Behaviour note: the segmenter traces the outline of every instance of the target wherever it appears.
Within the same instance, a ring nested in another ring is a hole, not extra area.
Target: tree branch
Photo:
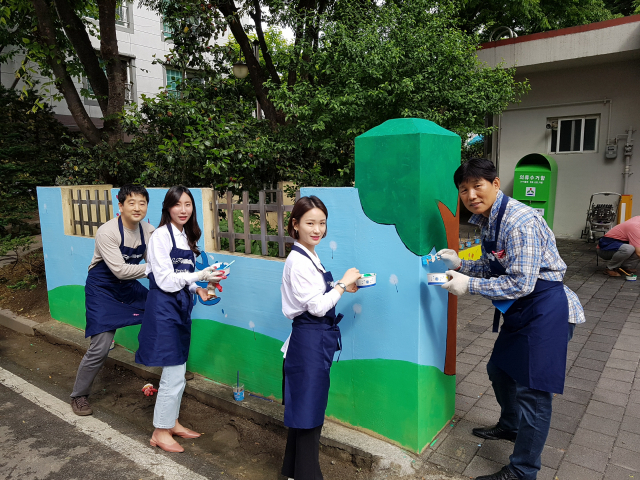
[[[245,58],[249,71],[252,84],[256,93],[257,98],[264,113],[266,118],[270,121],[274,128],[279,120],[275,107],[268,97],[268,92],[264,85],[265,79],[263,71],[258,61],[255,57],[249,40],[241,24],[238,16],[236,7],[232,0],[227,0],[218,4],[218,9],[226,18],[232,33],[239,45]]]
[[[276,84],[280,85],[281,81],[273,62],[273,61],[266,43],[262,26],[262,14],[259,0],[254,0],[255,13],[250,13],[250,15],[254,21],[258,38],[265,63],[272,80]]]
[[[89,142],[95,145],[101,141],[101,134],[88,115],[73,81],[67,70],[64,56],[61,54],[60,49],[56,42],[55,29],[52,14],[45,0],[31,0],[38,22],[38,36],[42,44],[50,48],[50,53],[47,57],[47,62],[52,70],[56,78],[56,86],[63,96],[72,115],[81,132]]]
[[[68,0],[54,0],[57,12],[65,32],[85,70],[89,82],[93,90],[103,115],[106,115],[108,102],[109,92],[108,84],[106,76],[100,65],[99,59],[91,43],[90,37],[82,21],[75,12],[73,7]]]

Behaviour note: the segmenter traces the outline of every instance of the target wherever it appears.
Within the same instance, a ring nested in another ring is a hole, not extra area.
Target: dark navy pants
[[[549,431],[552,412],[552,405],[553,393],[532,389],[519,384],[501,369],[490,361],[486,368],[497,399],[501,409],[500,419],[498,425],[505,430],[518,433],[510,460],[509,467],[518,478],[524,480],[535,480],[541,466],[541,455]],[[568,342],[572,337],[576,324],[569,324]]]

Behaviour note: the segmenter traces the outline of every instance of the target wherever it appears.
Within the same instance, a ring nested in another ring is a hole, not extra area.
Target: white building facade
[[[161,16],[146,8],[129,2],[118,8],[117,37],[120,57],[127,63],[127,104],[138,103],[142,95],[151,96],[157,95],[161,90],[175,88],[175,84],[182,76],[179,71],[166,68],[159,64],[153,64],[154,58],[163,59],[173,46],[169,34],[163,25]],[[12,60],[0,66],[0,82],[7,87],[14,83],[15,75],[23,60],[23,56],[17,56]],[[65,101],[56,102],[49,98],[57,118],[64,124],[72,128],[76,127]],[[95,99],[84,98],[85,107],[89,115],[98,127],[102,126],[102,114]],[[77,85],[78,89],[90,87],[84,79]],[[92,37],[93,46],[99,53],[99,41]],[[226,35],[218,41],[224,44],[227,40]],[[35,77],[44,83],[50,79]],[[23,85],[21,81],[16,88],[21,89]],[[59,93],[52,85],[53,93]]]
[[[491,139],[490,158],[496,163],[505,193],[512,194],[515,165],[526,154],[537,153],[551,155],[558,164],[558,178],[553,231],[559,238],[579,238],[584,227],[591,194],[604,191],[633,194],[637,203],[634,214],[640,213],[640,147],[632,149],[631,166],[624,193],[625,146],[629,129],[633,130],[632,137],[640,141],[640,14],[592,24],[487,43],[478,51],[478,58],[490,66],[516,67],[516,81],[527,80],[532,88],[519,104],[512,105],[492,122],[498,128]],[[605,158],[608,144],[610,155],[615,158]]]

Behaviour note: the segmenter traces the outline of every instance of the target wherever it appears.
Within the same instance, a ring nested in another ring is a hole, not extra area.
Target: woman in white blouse
[[[358,290],[355,284],[361,273],[355,268],[348,269],[339,282],[334,282],[331,273],[324,269],[314,249],[326,235],[328,211],[322,201],[317,196],[301,197],[295,204],[289,221],[288,232],[296,241],[285,263],[281,290],[284,315],[293,321],[292,332],[283,347],[285,358],[284,364],[283,395],[285,410],[284,422],[289,430],[282,470],[283,475],[296,480],[323,480],[319,462],[319,441],[328,399],[329,383],[329,372],[335,351],[341,349],[341,339],[338,325],[343,314],[335,315],[335,305],[346,291],[353,293]]]
[[[173,439],[173,435],[191,439],[199,437],[198,433],[184,427],[178,421],[181,399],[186,384],[185,375],[191,335],[191,313],[193,306],[192,294],[196,293],[205,301],[210,298],[207,289],[198,287],[195,281],[219,282],[224,272],[214,272],[212,266],[195,273],[195,257],[200,253],[196,244],[201,234],[196,217],[196,210],[192,194],[185,186],[173,186],[167,193],[163,202],[161,223],[149,240],[146,272],[150,286],[139,336],[139,348],[136,354],[136,362],[149,366],[159,366],[163,367],[154,413],[154,430],[150,444],[169,452],[183,452],[183,448]]]

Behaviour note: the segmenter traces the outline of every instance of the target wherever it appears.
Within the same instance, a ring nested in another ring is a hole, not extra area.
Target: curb
[[[0,326],[3,326],[20,333],[34,337],[36,328],[40,323],[28,319],[15,314],[9,310],[5,309],[0,309]]]
[[[357,466],[373,471],[385,471],[400,476],[413,475],[422,464],[418,456],[386,441],[327,419],[323,427],[320,443],[324,446],[325,453],[342,459],[349,458]],[[185,392],[204,404],[250,420],[260,425],[270,425],[284,429],[284,405],[257,396],[245,395],[245,401],[239,402],[233,400],[232,387],[224,385],[195,373],[194,379],[187,382]],[[28,335],[42,335],[50,344],[66,346],[83,354],[90,344],[90,339],[84,337],[84,331],[55,320],[39,323],[26,319],[6,310],[0,310],[0,324],[18,332]],[[134,363],[134,353],[117,344],[105,362],[108,367],[118,366],[129,370],[144,379],[159,379],[162,371],[161,367],[147,367]]]

